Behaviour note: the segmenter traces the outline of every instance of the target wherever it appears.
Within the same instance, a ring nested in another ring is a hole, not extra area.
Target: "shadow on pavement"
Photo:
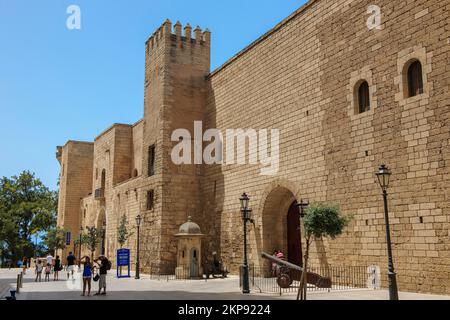
[[[17,295],[18,300],[83,300],[87,301],[94,300],[273,300],[277,298],[252,295],[244,296],[243,294],[235,293],[204,293],[181,291],[114,291],[110,292],[105,296],[98,296],[82,297],[80,291],[75,291],[71,292],[28,292]]]

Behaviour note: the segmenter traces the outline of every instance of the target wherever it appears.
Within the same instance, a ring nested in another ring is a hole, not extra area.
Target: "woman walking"
[[[57,255],[55,260],[54,261],[54,281],[58,281],[59,279],[59,271],[61,271],[62,270],[60,257]]]
[[[84,256],[80,261],[84,268],[83,269],[83,291],[82,296],[85,296],[86,289],[86,285],[88,288],[88,292],[87,296],[90,296],[91,289],[91,285],[92,273],[93,266],[88,256]]]

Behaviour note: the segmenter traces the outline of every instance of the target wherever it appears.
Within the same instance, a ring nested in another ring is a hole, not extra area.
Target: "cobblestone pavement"
[[[176,281],[150,280],[149,276],[143,275],[139,281],[133,278],[115,279],[113,271],[108,277],[108,295],[101,296],[82,297],[78,281],[66,281],[67,275],[63,272],[59,275],[62,280],[55,282],[34,282],[34,270],[29,270],[23,279],[23,287],[17,296],[18,300],[106,300],[110,299],[117,300],[271,300],[276,299],[295,300],[296,294],[285,294],[281,296],[274,294],[263,294],[255,292],[249,295],[240,294],[237,277],[231,277],[227,279],[221,279],[189,281]],[[312,292],[307,296],[311,300],[388,300],[388,294],[387,290],[348,290],[336,292]],[[8,285],[15,289],[16,276],[20,269],[0,269],[0,294],[9,295]],[[400,299],[407,300],[450,300],[450,296],[442,296],[400,292]],[[98,288],[98,282],[93,282],[91,293],[95,293]]]

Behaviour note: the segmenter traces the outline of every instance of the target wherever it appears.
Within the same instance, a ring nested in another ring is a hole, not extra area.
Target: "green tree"
[[[118,238],[117,238],[119,245],[120,243],[120,248],[122,248],[126,242],[133,234],[128,231],[128,221],[126,215],[123,215],[121,218],[119,225],[117,229],[117,234]]]
[[[93,260],[95,251],[101,239],[103,234],[102,230],[98,229],[95,227],[86,227],[86,231],[87,232],[82,235],[82,243],[88,247],[88,248],[91,252],[91,260],[92,258]]]
[[[66,235],[67,231],[66,230],[62,228],[57,227],[49,230],[45,236],[44,241],[44,243],[48,251],[53,252],[59,249],[64,249],[66,246]]]
[[[324,237],[328,237],[334,239],[341,234],[352,218],[351,216],[344,217],[340,215],[340,208],[338,204],[322,203],[313,203],[307,207],[306,213],[302,220],[303,222],[304,232],[306,243],[306,248],[304,258],[304,269],[301,278],[297,297],[297,301],[301,296],[302,300],[306,300],[306,277],[308,269],[309,250],[313,239],[320,239]]]
[[[14,264],[25,256],[31,257],[37,248],[32,242],[31,235],[46,232],[55,227],[56,223],[57,199],[57,193],[48,189],[34,174],[28,171],[24,171],[18,176],[14,176],[10,178],[4,177],[0,179],[0,242],[3,242],[6,253],[10,256]]]

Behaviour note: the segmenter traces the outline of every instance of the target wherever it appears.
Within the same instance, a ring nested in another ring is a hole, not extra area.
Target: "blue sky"
[[[89,141],[113,123],[133,123],[143,116],[144,45],[148,37],[168,18],[173,22],[179,20],[183,25],[188,22],[194,27],[198,24],[203,30],[207,27],[212,31],[212,71],[304,4],[306,0],[254,0],[250,1],[174,0],[73,0],[69,1],[61,0],[0,0],[0,176],[11,176],[30,169],[50,188],[55,189],[59,168],[55,155],[56,145],[63,145],[68,139]],[[67,7],[73,4],[81,8],[81,30],[70,30],[66,29]]]

